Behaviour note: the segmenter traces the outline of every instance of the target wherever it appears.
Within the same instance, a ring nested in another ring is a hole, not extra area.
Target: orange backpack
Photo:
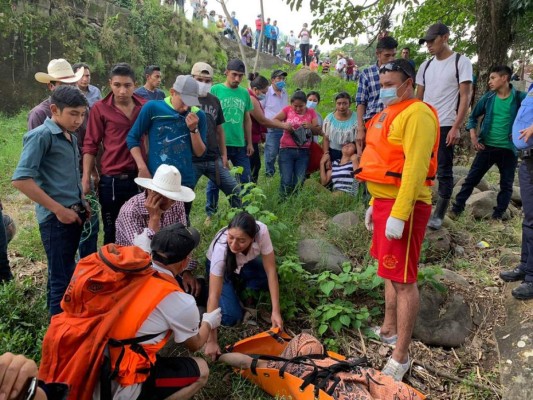
[[[161,274],[151,267],[151,256],[136,246],[120,246],[109,244],[79,262],[61,303],[63,312],[52,317],[51,323],[44,338],[42,349],[42,358],[38,377],[46,383],[66,383],[69,387],[68,399],[85,400],[92,399],[94,388],[100,378],[102,390],[109,390],[111,380],[119,377],[119,371],[128,371],[128,366],[123,366],[123,361],[142,360],[147,367],[131,379],[129,384],[142,382],[147,379],[150,367],[155,359],[155,353],[169,337],[168,333],[162,344],[145,346],[138,343],[158,337],[161,333],[134,338],[135,333],[150,313],[165,296],[174,291],[182,291],[173,277]],[[104,369],[105,360],[110,360],[105,355],[105,350],[108,345],[112,364]],[[112,338],[110,335],[119,331],[130,336]],[[111,371],[110,375],[101,371]],[[125,320],[128,326],[123,328]],[[129,315],[130,319],[123,319]]]

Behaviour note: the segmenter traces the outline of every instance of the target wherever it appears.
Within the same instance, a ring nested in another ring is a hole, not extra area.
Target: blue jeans
[[[281,148],[279,152],[279,166],[281,178],[280,193],[283,198],[292,193],[304,182],[307,168],[309,161],[309,148]]]
[[[275,129],[268,129],[266,136],[264,151],[265,165],[265,173],[267,177],[272,177],[275,173],[275,165],[276,159],[278,155],[280,147],[280,140],[283,134],[283,130]]]
[[[39,228],[42,242],[47,255],[48,267],[47,300],[47,304],[51,315],[59,314],[62,311],[60,303],[72,276],[75,268],[75,258],[81,236],[82,226],[76,223],[70,224],[62,224],[55,215],[39,224]]]
[[[268,280],[261,258],[257,257],[244,265],[239,274],[235,274],[228,278],[224,277],[224,280],[219,304],[222,312],[222,325],[227,326],[234,326],[242,320],[244,312],[239,300],[239,292],[238,288],[247,288],[255,291],[268,290]],[[209,277],[210,271],[210,260],[206,258],[206,272]]]
[[[228,169],[224,168],[220,157],[215,160],[211,161],[194,162],[193,165],[195,172],[195,180],[194,187],[202,175],[206,176],[210,180],[209,183],[214,183],[217,188],[223,191],[228,198],[232,208],[240,208],[242,203],[239,196],[240,188],[236,180],[231,174]],[[206,211],[207,215],[212,215],[217,211],[211,209],[209,203],[206,206]],[[218,184],[217,181],[217,172],[218,174]]]
[[[500,173],[500,190],[497,197],[497,205],[494,209],[493,218],[501,218],[508,206],[512,197],[514,177],[517,164],[517,157],[512,150],[489,146],[485,146],[484,150],[478,151],[473,162],[469,172],[453,205],[452,210],[456,213],[460,213],[464,210],[466,201],[472,193],[474,188],[481,180],[491,167],[496,164]]]
[[[251,181],[250,161],[246,151],[246,147],[227,146],[227,155],[228,159],[232,164],[234,166],[239,166],[243,167],[243,171],[239,178],[240,183],[247,183]],[[219,189],[212,180],[209,180],[206,190],[206,211],[209,216],[217,212],[219,193]]]
[[[97,251],[97,247],[99,227],[99,218],[98,214],[93,211],[90,220],[85,225],[83,230],[82,239],[83,241],[79,243],[78,254],[79,252],[79,258],[83,258]]]
[[[3,216],[1,208],[0,211],[0,283],[4,281],[8,281],[12,279],[12,275],[7,254],[7,237],[3,221]]]
[[[527,274],[523,281],[529,282],[533,282],[533,159],[527,159],[522,161],[518,171],[519,179],[520,191],[524,216],[522,224],[522,235],[521,258],[520,269]]]
[[[134,181],[134,177],[126,179],[120,179],[107,176],[102,176],[99,185],[99,200],[100,200],[104,234],[104,244],[113,243],[115,242],[115,223],[122,205],[132,197],[139,193],[139,189],[137,185]]]
[[[446,137],[451,129],[450,125],[445,127],[440,127],[440,139],[438,151],[438,163],[437,176],[439,184],[438,191],[439,197],[446,200],[450,200],[453,190],[453,169],[454,145],[448,146],[446,144]]]

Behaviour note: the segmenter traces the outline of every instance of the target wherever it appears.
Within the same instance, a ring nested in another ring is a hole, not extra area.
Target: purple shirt
[[[50,108],[50,99],[49,97],[38,105],[33,108],[30,112],[28,116],[28,130],[32,130],[38,127],[43,124],[47,117],[51,119],[52,115]]]
[[[281,93],[276,93],[270,84],[268,91],[264,100],[262,103],[265,112],[265,116],[268,120],[273,118],[286,107],[289,103],[288,95],[286,91],[282,89]]]

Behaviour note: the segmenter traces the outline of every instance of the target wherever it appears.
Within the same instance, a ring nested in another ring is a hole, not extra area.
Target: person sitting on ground
[[[177,223],[187,224],[184,202],[191,202],[196,196],[191,189],[181,185],[181,175],[178,169],[173,166],[162,164],[156,171],[153,179],[147,178],[135,178],[135,182],[146,190],[128,200],[121,208],[116,221],[116,244],[124,246],[137,246],[149,253],[152,239],[159,230],[167,226]],[[197,265],[197,261],[191,261],[181,275],[176,277],[181,287],[188,293],[195,297],[198,305],[205,306],[206,302],[206,293],[202,293],[204,282],[194,277],[193,273]]]
[[[330,156],[330,161],[337,160],[342,157],[341,149],[344,143],[355,141],[357,130],[357,114],[350,109],[351,103],[351,96],[346,92],[341,92],[335,96],[335,101],[336,109],[333,113],[328,114],[324,121],[323,128],[324,135],[323,146],[324,154]]]
[[[307,108],[307,97],[303,91],[296,91],[291,98],[290,105],[284,108],[274,119],[290,123],[292,130],[284,130],[283,135],[280,141],[279,160],[279,168],[281,177],[280,186],[280,193],[283,198],[295,192],[303,184],[309,161],[309,149],[312,136],[320,134],[321,128],[319,127],[315,110]],[[306,138],[297,138],[298,144],[295,140],[299,128],[304,129]]]
[[[356,365],[349,371],[337,371],[322,390],[326,392],[332,390],[331,396],[335,399],[350,400],[393,399],[400,400],[420,400],[422,397],[410,387],[400,382],[396,382],[390,377],[372,368]],[[255,368],[285,369],[285,373],[304,379],[311,376],[314,370],[313,364],[322,368],[327,368],[340,362],[336,359],[327,355],[322,359],[313,358],[312,362],[294,362],[258,360]],[[321,355],[327,352],[318,339],[306,333],[302,333],[291,339],[279,357],[289,360],[310,355]],[[244,369],[250,369],[255,358],[246,354],[229,352],[220,356],[219,360],[235,368]],[[358,358],[346,358],[347,363],[357,364]]]
[[[267,128],[289,129],[290,125],[276,120],[272,120],[265,117],[265,112],[261,101],[264,100],[269,89],[270,83],[266,78],[256,73],[250,73],[248,79],[250,82],[249,94],[252,101],[253,109],[250,113],[252,120],[252,141],[254,148],[254,152],[250,159],[250,163],[252,178],[252,182],[257,183],[261,166],[259,143],[264,142],[266,138]]]
[[[240,303],[240,297],[242,293],[238,288],[245,288],[256,291],[269,289],[272,306],[271,322],[273,327],[283,327],[283,322],[280,311],[279,296],[279,285],[274,251],[267,226],[248,213],[243,211],[237,214],[230,222],[228,226],[217,233],[207,252],[206,271],[209,275],[209,295],[207,307],[208,313],[220,306],[222,310],[222,324],[228,326],[235,325],[243,319],[244,311]],[[217,330],[212,330],[204,353],[214,359],[221,353],[217,340]]]
[[[357,195],[358,184],[354,177],[354,172],[359,166],[358,160],[356,152],[356,147],[354,142],[346,142],[342,147],[342,157],[330,163],[329,155],[324,154],[320,162],[320,181],[323,186],[327,186],[332,184],[334,192],[340,192],[347,193],[353,196]],[[331,168],[327,167],[331,163]]]
[[[464,211],[466,202],[472,193],[475,187],[494,164],[497,165],[500,175],[500,189],[497,199],[497,204],[492,214],[493,219],[502,219],[512,198],[515,172],[518,162],[518,158],[512,140],[512,131],[513,123],[521,103],[527,93],[516,90],[511,84],[510,80],[512,72],[508,66],[502,65],[491,68],[489,79],[490,91],[482,96],[471,113],[466,127],[470,132],[472,146],[477,153],[469,172],[454,202],[450,215],[454,218]],[[480,130],[477,129],[478,119],[483,116]]]

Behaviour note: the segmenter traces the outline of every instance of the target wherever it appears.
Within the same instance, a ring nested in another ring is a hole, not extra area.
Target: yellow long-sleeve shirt
[[[424,185],[427,176],[433,146],[438,136],[438,122],[432,111],[423,102],[416,102],[398,114],[390,126],[388,139],[391,144],[399,145],[403,147],[405,158],[400,188],[394,185],[377,183],[367,181],[367,187],[373,198],[396,199],[391,212],[391,216],[405,221],[408,220],[416,201],[421,201],[427,204],[431,204],[431,188]]]

